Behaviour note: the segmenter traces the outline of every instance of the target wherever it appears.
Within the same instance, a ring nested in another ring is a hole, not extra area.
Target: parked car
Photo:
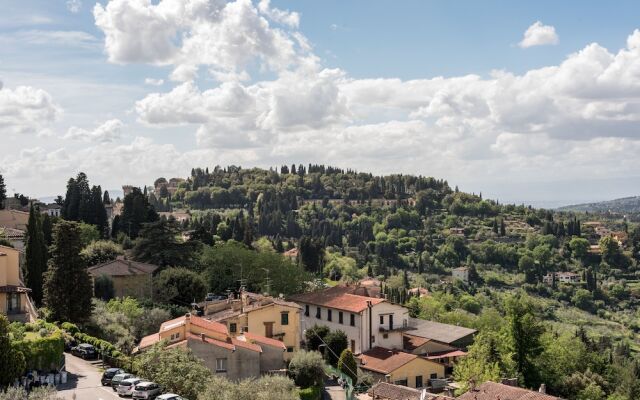
[[[132,396],[136,384],[142,382],[142,379],[135,377],[131,378],[125,379],[121,381],[117,388],[117,394],[122,397],[125,396]]]
[[[161,388],[157,383],[145,381],[146,382],[141,382],[135,385],[135,388],[133,392],[133,399],[142,399],[146,400],[150,399],[154,399],[161,394]]]
[[[135,375],[128,373],[119,373],[121,374],[117,374],[112,378],[111,385],[112,388],[115,392],[120,383],[121,382],[126,379],[133,378],[135,377]]]
[[[109,368],[103,372],[102,379],[101,377],[101,382],[103,386],[110,386],[111,384],[112,379],[115,375],[125,373],[125,371],[119,368]]]
[[[156,400],[186,400],[186,399],[176,394],[170,393],[166,394],[164,394],[157,397]]]
[[[97,352],[94,346],[90,344],[86,343],[82,343],[77,346],[72,348],[71,353],[75,356],[80,357],[84,359],[92,359],[97,356]]]

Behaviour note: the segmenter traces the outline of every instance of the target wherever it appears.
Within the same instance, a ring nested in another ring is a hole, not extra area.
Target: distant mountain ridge
[[[623,198],[599,202],[579,204],[560,207],[556,210],[563,211],[592,212],[605,212],[628,213],[640,213],[640,196],[632,196]]]

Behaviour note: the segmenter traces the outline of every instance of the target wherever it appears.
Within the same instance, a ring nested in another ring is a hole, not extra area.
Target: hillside
[[[587,212],[592,213],[612,213],[619,214],[640,213],[640,196],[634,196],[630,197],[622,198],[612,200],[592,203],[588,203],[559,207],[558,210],[561,211]]]

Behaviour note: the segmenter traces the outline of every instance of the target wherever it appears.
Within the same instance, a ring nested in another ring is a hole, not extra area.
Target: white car
[[[121,381],[118,386],[117,389],[117,394],[120,396],[132,396],[134,389],[136,384],[142,382],[142,379],[134,377],[135,378],[129,378]]]
[[[160,386],[157,383],[145,381],[140,383],[136,384],[132,395],[133,399],[143,399],[145,400],[154,399],[162,393]]]
[[[176,394],[170,393],[166,394],[164,394],[160,396],[157,397],[156,400],[186,400],[186,399]]]

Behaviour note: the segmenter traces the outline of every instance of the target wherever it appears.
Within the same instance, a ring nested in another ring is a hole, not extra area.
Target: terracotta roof
[[[476,330],[459,326],[441,323],[414,318],[409,318],[409,326],[416,328],[411,331],[411,335],[431,339],[440,342],[449,344],[456,341],[476,333]]]
[[[384,374],[389,374],[411,361],[412,361],[419,357],[416,355],[395,350],[391,350],[380,347],[375,347],[357,357],[361,360],[360,368],[369,370]]]
[[[191,324],[207,329],[218,332],[225,335],[228,335],[228,331],[226,325],[216,322],[207,320],[201,317],[189,314]],[[161,324],[160,331],[171,329],[175,328],[177,326],[181,326],[186,324],[187,316],[183,316],[172,320],[166,321]]]
[[[452,351],[433,353],[430,354],[425,357],[430,360],[435,360],[444,358],[449,357],[457,357],[466,356],[467,354],[468,353],[461,350],[454,350]]]
[[[286,349],[286,345],[282,341],[272,338],[268,338],[264,336],[258,335],[248,332],[244,332],[243,336],[251,341],[256,342],[267,345],[284,349]]]
[[[298,302],[312,304],[335,309],[358,313],[366,309],[368,300],[374,305],[387,301],[381,298],[368,297],[348,293],[353,291],[356,287],[342,286],[336,286],[334,287],[309,293],[291,296],[291,300]]]
[[[235,346],[247,348],[247,349],[259,352],[261,353],[262,349],[259,345],[245,339],[247,338],[240,336],[239,337],[231,338],[231,341]]]
[[[0,227],[0,236],[4,236],[8,239],[20,240],[24,240],[26,236],[26,232],[22,230],[5,227]]]
[[[370,388],[367,392],[371,397],[375,397],[375,399],[394,400],[419,400],[423,391],[416,389],[384,382],[380,382]],[[454,400],[453,398],[434,394],[426,393],[425,400]]]
[[[418,336],[409,335],[405,333],[403,336],[403,347],[405,350],[412,351],[421,346],[431,341],[431,339]]]
[[[151,274],[159,267],[155,265],[137,262],[118,258],[118,259],[101,264],[88,268],[89,273],[95,276],[103,275],[114,276],[129,276],[138,275]]]
[[[150,346],[160,341],[160,337],[158,333],[154,333],[154,334],[149,335],[142,338],[140,342],[138,347],[141,348],[145,348]]]
[[[189,339],[198,341],[202,341],[209,344],[224,348],[233,351],[235,350],[234,342],[233,344],[231,341],[223,341],[212,338],[205,336],[194,334],[189,332],[186,336],[188,340]]]
[[[370,388],[367,392],[370,396],[376,399],[393,400],[419,400],[421,395],[421,391],[416,389],[384,382],[381,382]]]
[[[470,390],[464,394],[458,397],[458,400],[559,400],[561,398],[521,388],[515,387],[493,382],[485,382],[473,390]]]

